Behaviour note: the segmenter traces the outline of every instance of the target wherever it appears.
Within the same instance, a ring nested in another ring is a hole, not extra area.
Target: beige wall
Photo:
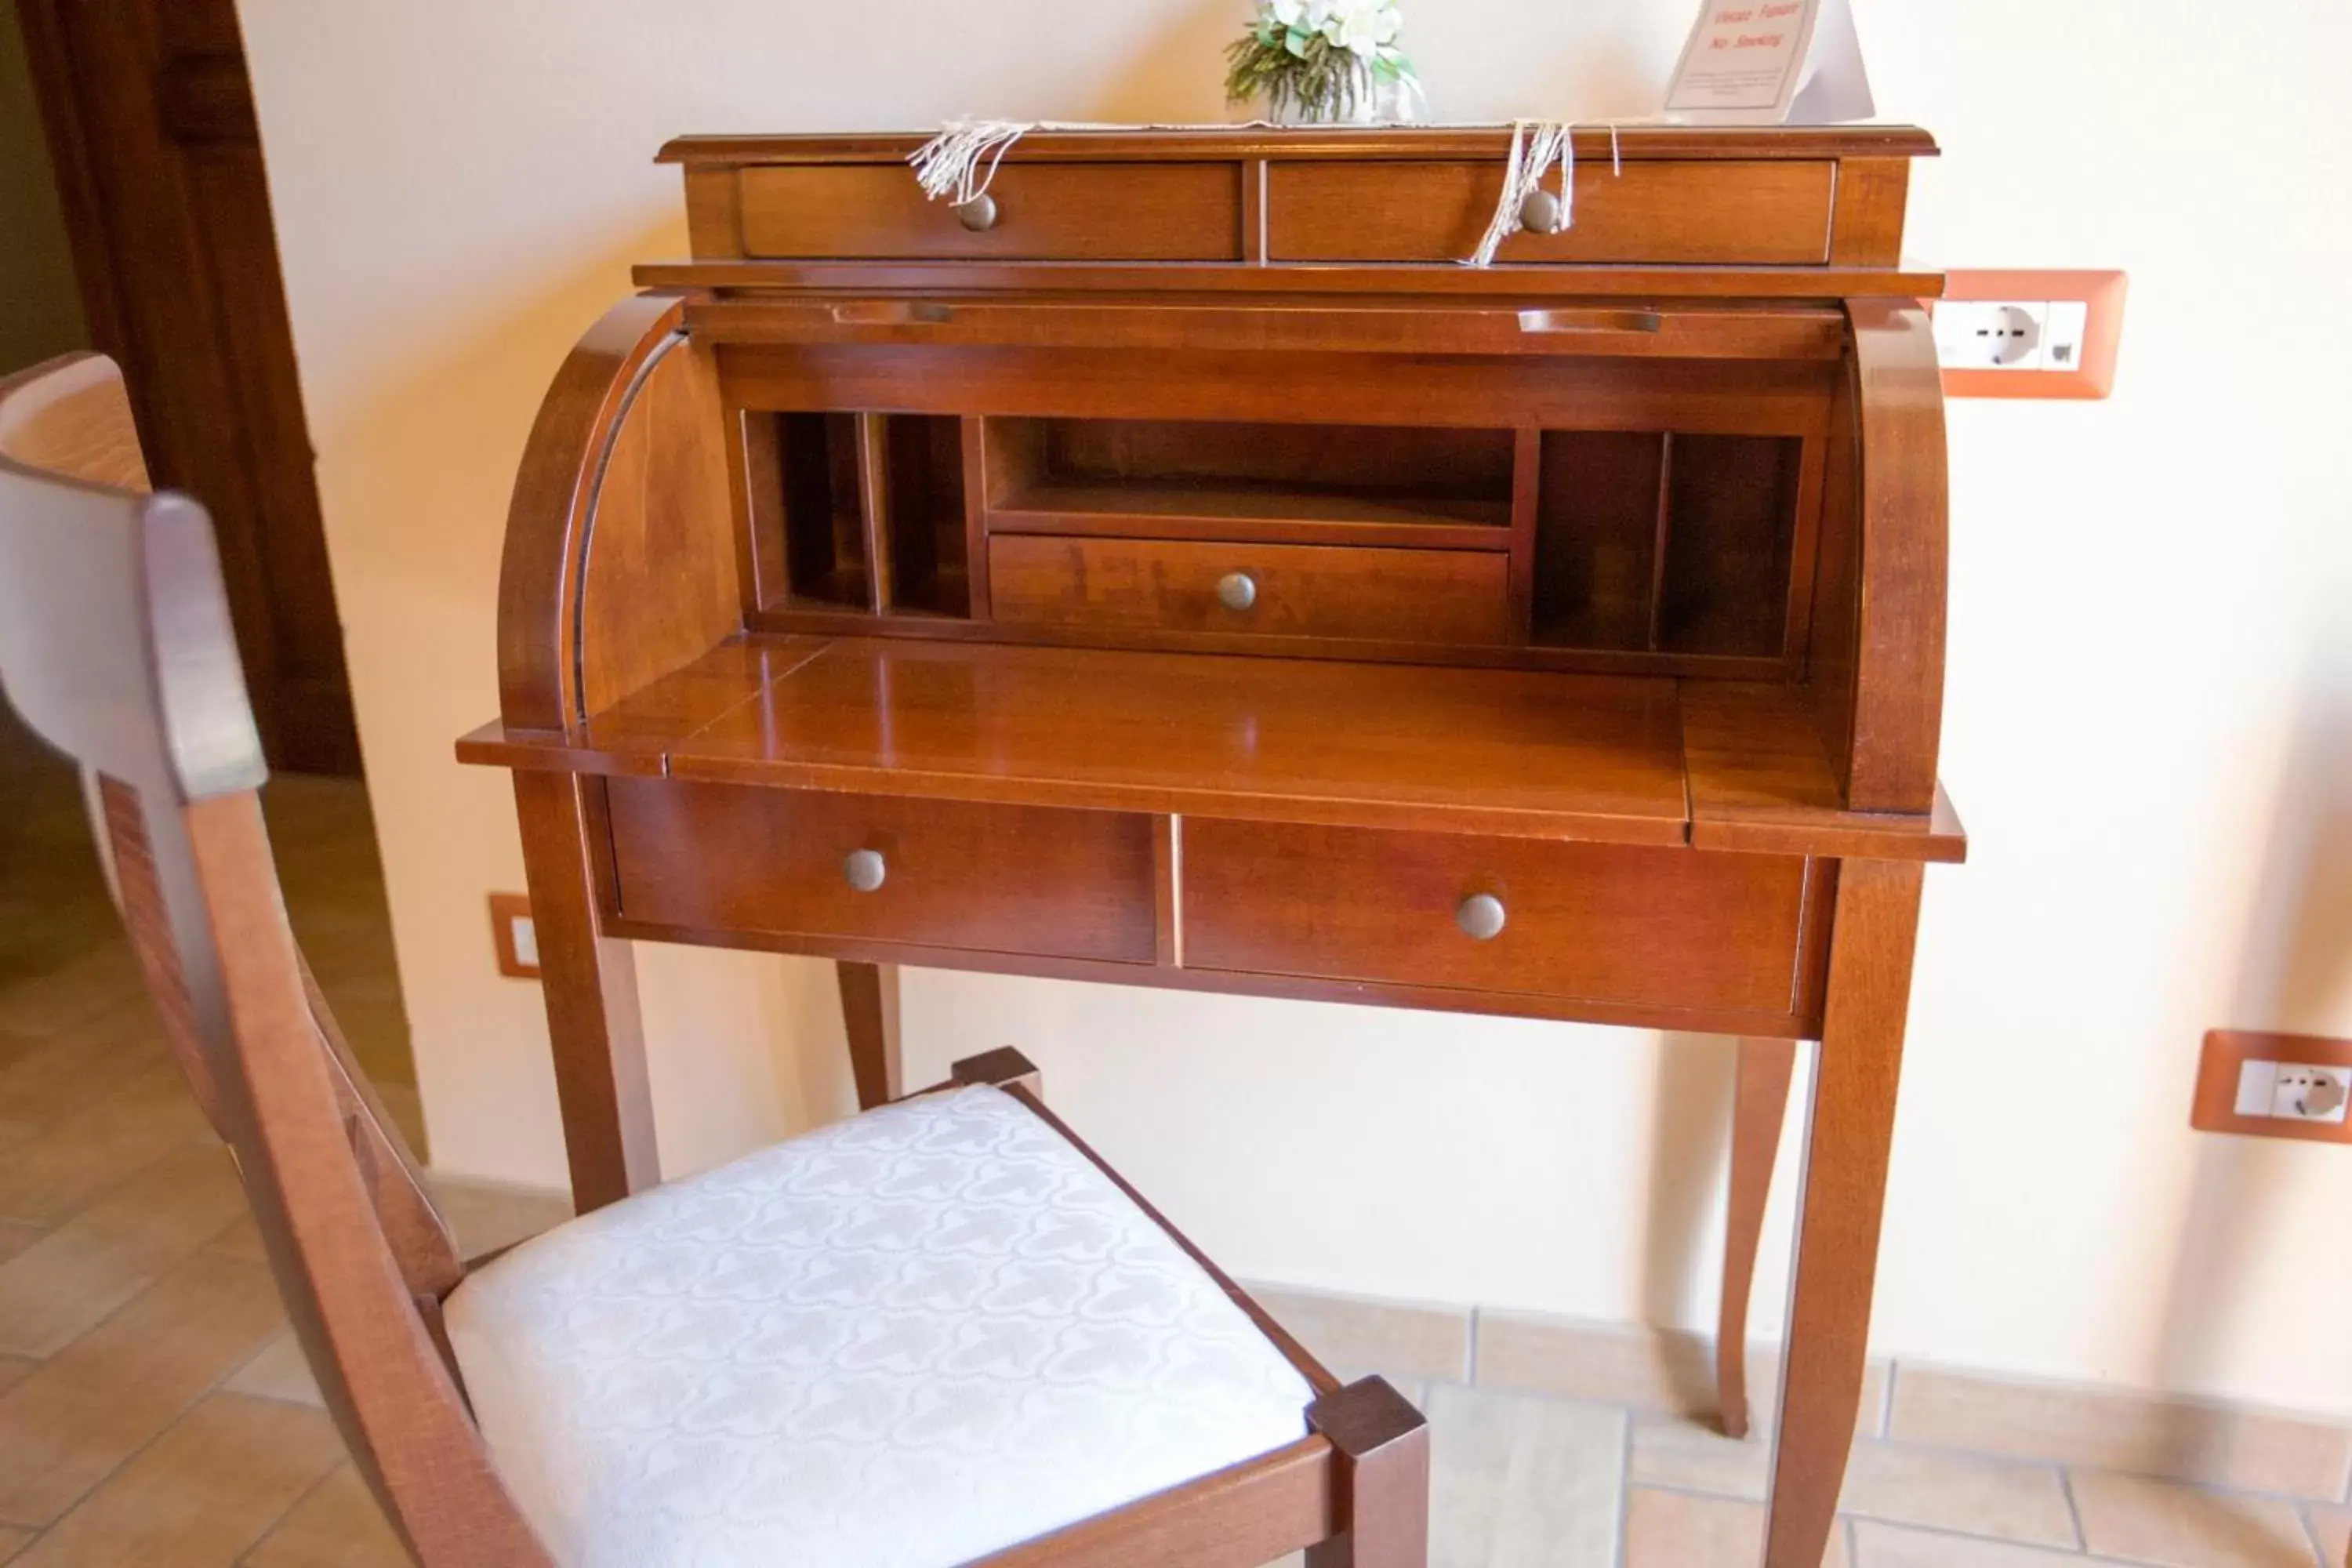
[[[2122,390],[2105,405],[1970,405],[1953,410],[1955,575],[1947,774],[1977,839],[1974,864],[1931,878],[1876,1332],[1881,1349],[1964,1363],[2352,1411],[2352,1252],[2340,1240],[2352,1152],[2194,1138],[2185,1124],[2198,1035],[2220,1022],[2352,1030],[2352,651],[2343,625],[2352,517],[2339,374],[2352,350],[2335,291],[2352,223],[2340,195],[2347,13],[2321,0],[2279,0],[2242,28],[2144,0],[1990,0],[1935,7],[1860,0],[1882,103],[1939,132],[1948,155],[1920,177],[1913,247],[1947,265],[2124,265],[2136,274]],[[505,782],[451,763],[452,737],[494,712],[493,596],[506,489],[537,399],[568,342],[625,285],[627,261],[681,249],[676,176],[646,160],[673,132],[920,126],[962,111],[1069,118],[1215,116],[1217,53],[1241,0],[1135,0],[1132,4],[551,0],[351,6],[247,0],[245,15],[425,1102],[440,1163],[462,1172],[551,1183],[562,1170],[536,995],[493,974],[481,895],[520,883]],[[920,973],[908,980],[915,1073],[971,1049],[1016,1040],[1045,1064],[1056,1100],[1183,1224],[1244,1276],[1390,1295],[1699,1323],[1711,1310],[1727,1061],[1722,1045],[1627,1033]],[[655,950],[641,956],[667,1163],[688,1170],[839,1111],[847,1095],[827,973],[814,964]],[[1418,0],[1410,40],[1447,115],[1638,113],[1654,100],[1687,15],[1671,0]]]
[[[87,340],[68,246],[15,8],[0,5],[0,374],[87,344]]]

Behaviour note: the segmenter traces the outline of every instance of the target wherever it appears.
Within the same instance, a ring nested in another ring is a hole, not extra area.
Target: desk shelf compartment
[[[761,607],[786,611],[912,615],[961,618],[971,615],[963,421],[951,416],[826,412],[745,414],[743,445],[753,558],[761,563]]]
[[[1783,653],[1793,616],[1791,590],[1810,507],[1818,507],[1818,479],[1809,474],[1805,442],[1791,437],[1649,432],[1553,430],[1542,432],[1537,507],[1531,640],[1537,647],[1685,655],[1770,658]]]
[[[985,421],[989,532],[994,534],[1079,535],[1235,542],[1507,550],[1514,436],[1505,429],[1056,418],[992,418]]]

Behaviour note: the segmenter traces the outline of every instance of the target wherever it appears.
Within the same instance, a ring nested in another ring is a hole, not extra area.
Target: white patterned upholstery
[[[1066,1140],[1008,1094],[972,1087],[891,1106],[575,1220],[503,1257],[469,1278],[446,1302],[446,1326],[479,1423],[504,1479],[559,1563],[570,1568],[769,1567],[949,1568],[1299,1439],[1310,1388],[1207,1274]]]

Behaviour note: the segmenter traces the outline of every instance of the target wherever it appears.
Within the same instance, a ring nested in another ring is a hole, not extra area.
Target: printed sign
[[[1668,90],[1664,112],[1669,119],[1696,124],[1822,124],[1870,118],[1875,110],[1848,0],[1709,0],[1703,7]]]

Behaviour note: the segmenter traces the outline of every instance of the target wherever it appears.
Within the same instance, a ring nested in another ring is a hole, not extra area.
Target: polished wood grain
[[[969,258],[1059,260],[1234,261],[1241,258],[1241,180],[1238,163],[1052,163],[1024,161],[1006,162],[989,188],[998,217],[984,232],[966,228],[949,202],[929,200],[905,168],[833,163],[760,164],[740,173],[740,226],[743,254],[757,258]]]
[[[835,964],[853,1075],[861,1110],[898,1099],[901,1091],[901,1053],[898,970],[895,964],[844,962]]]
[[[1153,1564],[1175,1568],[1256,1568],[1327,1540],[1336,1528],[1333,1494],[1340,1467],[1330,1441],[1316,1436],[1189,1484],[1148,1497],[1116,1513],[1102,1515],[1045,1537],[979,1560],[971,1568],[1070,1568],[1097,1563]]]
[[[592,713],[604,710],[698,655],[742,626],[742,596],[715,362],[712,353],[673,337],[646,368],[608,446],[588,521],[597,543],[587,563],[576,630],[581,710]]]
[[[566,1047],[556,1054],[556,1083],[575,1208],[583,1214],[658,1184],[660,1174],[634,962],[627,943],[599,931],[596,868],[581,846],[604,840],[602,783],[583,777],[516,772],[513,781],[528,887],[541,956],[543,995],[551,1035]]]
[[[1947,456],[1939,371],[1928,315],[1914,302],[1876,300],[1850,301],[1854,334],[1854,398],[1859,429],[1854,498],[1859,563],[1848,562],[1855,579],[1850,700],[1843,680],[1826,689],[1840,710],[1831,731],[1843,740],[1844,805],[1857,811],[1925,813],[1934,808],[1942,707],[1948,545]]]
[[[1277,126],[1260,123],[1228,127],[1035,131],[1022,139],[1012,158],[1059,162],[1089,160],[1174,162],[1261,158],[1502,160],[1512,142],[1508,127],[1420,127]],[[1936,156],[1933,136],[1918,127],[1897,125],[1746,128],[1630,125],[1584,127],[1572,132],[1579,161],[1721,158],[1742,160]],[[677,136],[663,146],[656,161],[688,165],[739,165],[780,163],[901,163],[932,136],[931,132]]]
[[[578,617],[585,586],[580,570],[608,455],[639,384],[661,356],[674,349],[681,306],[676,298],[643,294],[615,305],[590,329],[558,370],[525,447],[509,512],[499,580],[499,632],[501,717],[512,726],[559,731],[578,724],[587,714],[578,679]]]
[[[1447,826],[1511,834],[1681,845],[1687,831],[1675,688],[1668,681],[1200,655],[1127,653],[872,638],[838,640],[693,732],[646,745],[674,778],[943,798],[1384,826]]]
[[[1423,353],[1659,359],[1840,360],[1845,349],[1844,321],[1838,313],[1801,305],[1765,310],[1744,304],[1694,301],[1669,308],[1619,309],[1599,304],[1466,302],[1447,296],[1370,301],[1361,295],[1277,296],[1253,304],[1233,296],[1186,294],[1161,300],[1104,302],[1062,296],[1033,300],[991,297],[940,300],[891,291],[860,297],[803,298],[746,293],[690,306],[687,322],[697,336],[713,343],[924,343],[971,346],[1105,348],[1140,352],[1189,348],[1261,352]]]
[[[991,598],[998,623],[1239,633],[1284,637],[1344,637],[1421,643],[1500,643],[1509,626],[1508,563],[1502,555],[1463,551],[1423,552],[1370,548],[1117,539],[1071,539],[1003,534],[991,540]],[[1255,584],[1255,602],[1237,611],[1220,600],[1220,584],[1237,574]]]
[[[1921,864],[1854,859],[1842,868],[1831,956],[1830,985],[1810,1126],[1766,1550],[1765,1568],[1818,1568],[1831,1533],[1859,1408],[1924,868]]]
[[[685,139],[665,153],[686,167],[695,258],[637,274],[693,293],[666,323],[714,367],[741,631],[541,721],[510,710],[459,752],[582,791],[571,852],[594,919],[567,943],[656,939],[841,961],[855,1068],[870,1100],[888,1015],[876,966],[898,963],[1748,1036],[1724,1305],[1726,1421],[1744,1417],[1740,1331],[1790,1040],[1825,1036],[1771,1539],[1774,1568],[1818,1561],[1852,1427],[1910,948],[1924,864],[1962,857],[1967,840],[1935,782],[1946,591],[1943,427],[1922,301],[1941,279],[1898,265],[1910,161],[1934,146],[1906,128],[1579,132],[1576,224],[1559,236],[1517,236],[1496,268],[1460,267],[1493,209],[1507,132],[1234,128],[1203,132],[1034,132],[1003,163],[997,226],[971,232],[914,189],[908,135]],[[643,353],[625,347],[585,361],[545,452],[589,464],[625,425],[601,391]],[[585,575],[599,546],[553,475],[523,517],[546,571]],[[872,895],[845,892],[839,861],[883,826],[921,849]],[[1386,1562],[1335,1493],[1314,1562]],[[1334,1435],[1319,1464],[1360,1480],[1418,1461]],[[1501,898],[1503,927],[1480,942],[1456,921],[1469,895]],[[556,1049],[610,1077],[605,1042],[558,1034]],[[1227,610],[1214,591],[1238,570],[1259,590],[1251,612]],[[582,646],[556,584],[535,624]],[[1206,1493],[1160,1500],[1177,1520]]]
[[[1183,873],[1188,966],[1727,1009],[1784,1012],[1790,1003],[1804,889],[1803,860],[1790,857],[1699,855],[1687,850],[1521,841],[1193,818],[1188,820]],[[1500,899],[1509,918],[1499,936],[1477,942],[1456,927],[1456,910],[1479,894]]]
[[[1426,1559],[1429,1521],[1429,1426],[1419,1412],[1383,1380],[1375,1376],[1323,1396],[1308,1408],[1310,1426],[1331,1442],[1350,1481],[1350,1500],[1340,1537],[1307,1552],[1307,1568],[1420,1568]]]
[[[1750,1037],[1740,1039],[1737,1053],[1731,1127],[1725,1248],[1716,1347],[1719,1415],[1726,1436],[1744,1439],[1750,1431],[1746,1350],[1754,1274],[1796,1058],[1794,1041]]]
[[[1517,233],[1497,252],[1497,263],[1727,264],[1798,265],[1826,261],[1836,165],[1829,162],[1637,162],[1614,174],[1606,158],[1577,167],[1572,225],[1558,234]],[[1467,163],[1367,161],[1272,163],[1268,174],[1268,254],[1273,262],[1459,262],[1474,254],[1495,213],[1505,177],[1505,160]]]
[[[740,930],[866,938],[909,944],[1150,963],[1156,947],[1151,824],[1139,816],[614,778],[606,784],[618,912],[657,924],[706,921]],[[845,869],[847,858],[859,852],[880,857],[885,880],[869,891],[855,887]],[[731,847],[719,859],[698,852],[710,842]]]
[[[1662,268],[1585,266],[1471,268],[1451,262],[1407,269],[1398,265],[1231,265],[1192,262],[1177,266],[1059,263],[1047,269],[1013,262],[811,262],[715,258],[640,262],[631,272],[635,286],[648,289],[712,289],[750,296],[778,291],[923,293],[975,289],[1016,294],[1135,295],[1145,299],[1211,291],[1274,299],[1301,295],[1381,295],[1405,288],[1412,294],[1460,299],[1487,296],[1545,301],[1776,300],[1814,303],[1879,295],[1925,300],[1942,297],[1946,280],[1942,271],[1854,267]]]

